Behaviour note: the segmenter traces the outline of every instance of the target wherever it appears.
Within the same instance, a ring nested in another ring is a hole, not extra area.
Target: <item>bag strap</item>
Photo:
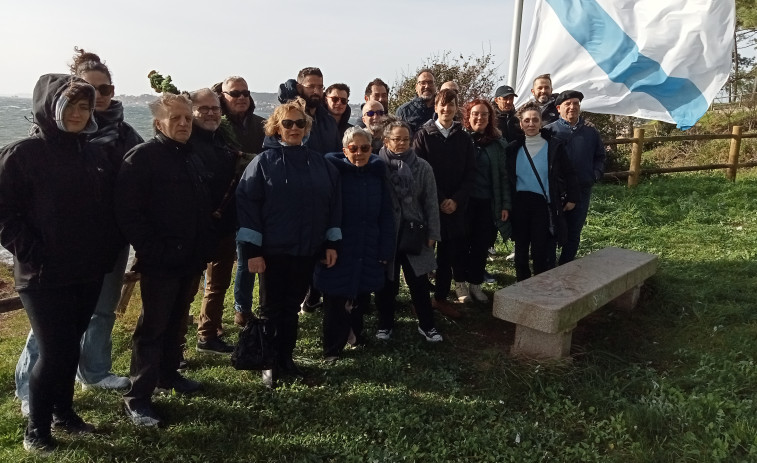
[[[529,152],[524,142],[523,148],[526,155],[535,176],[542,190],[543,195],[548,204],[550,203],[548,196],[547,196],[545,188],[540,177]]]

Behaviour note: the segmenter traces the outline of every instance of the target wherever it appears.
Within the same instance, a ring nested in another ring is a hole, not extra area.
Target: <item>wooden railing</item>
[[[627,177],[629,188],[637,185],[642,174],[654,174],[708,170],[726,169],[726,176],[730,181],[735,181],[738,168],[745,167],[757,167],[757,162],[738,163],[741,141],[745,138],[757,138],[757,133],[742,134],[742,127],[734,126],[731,134],[695,134],[691,135],[645,138],[643,128],[635,128],[633,138],[621,138],[603,141],[605,145],[632,144],[629,171],[608,172],[604,174],[604,179],[617,179]],[[644,143],[674,141],[709,140],[731,139],[728,162],[724,163],[692,166],[682,166],[662,168],[653,168],[641,169],[641,162]]]

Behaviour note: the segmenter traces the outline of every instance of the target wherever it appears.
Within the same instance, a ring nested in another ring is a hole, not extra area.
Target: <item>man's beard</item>
[[[321,102],[321,97],[317,95],[313,95],[305,99],[307,108],[310,109],[316,108]]]
[[[431,94],[432,95],[420,95],[419,98],[425,102],[427,102],[435,98],[435,95]]]
[[[372,134],[377,134],[383,127],[383,122],[379,122],[375,123],[372,123],[367,126],[371,130]]]

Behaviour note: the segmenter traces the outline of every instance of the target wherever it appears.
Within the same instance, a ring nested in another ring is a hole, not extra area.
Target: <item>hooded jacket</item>
[[[176,277],[199,273],[209,260],[216,244],[211,216],[212,212],[210,178],[200,156],[189,143],[183,144],[173,140],[158,132],[152,139],[135,147],[128,153],[119,173],[116,188],[116,212],[118,224],[126,237],[136,251],[137,263],[135,270],[147,274]]]
[[[266,137],[264,145],[267,149],[254,158],[245,170],[236,191],[239,230],[236,237],[242,251],[240,259],[243,263],[249,258],[270,255],[316,256],[323,252],[327,245],[333,247],[341,238],[341,191],[338,171],[322,155],[305,146],[283,146],[278,137]]]
[[[17,290],[59,287],[74,284],[97,281],[112,270],[118,250],[124,242],[116,228],[113,213],[113,190],[115,171],[107,156],[94,145],[86,142],[88,135],[96,130],[97,126],[92,115],[84,131],[75,134],[62,130],[56,120],[56,107],[62,112],[62,96],[72,82],[87,82],[69,75],[49,74],[40,77],[34,89],[33,100],[34,120],[38,127],[35,135],[11,144],[0,150],[0,243],[14,255],[14,277]],[[94,90],[89,103],[94,109]]]
[[[305,145],[314,151],[323,154],[342,150],[342,145],[338,127],[336,122],[327,109],[324,104],[317,104],[313,119],[313,124],[309,136],[304,142]],[[297,88],[297,80],[290,79],[280,85],[278,95],[279,102],[283,104],[296,98],[299,94]]]
[[[427,102],[419,97],[416,97],[402,105],[397,109],[396,114],[397,118],[408,123],[414,133],[418,132],[427,121],[433,119],[435,111],[434,106],[428,107]]]
[[[394,250],[394,226],[391,195],[386,180],[386,164],[375,155],[371,155],[366,165],[360,167],[352,165],[343,152],[326,154],[326,160],[339,170],[342,193],[342,215],[341,224],[342,238],[336,263],[331,269],[320,263],[316,264],[314,275],[314,285],[326,294],[353,299],[362,294],[380,290],[385,283],[385,264],[379,263],[390,261]]]

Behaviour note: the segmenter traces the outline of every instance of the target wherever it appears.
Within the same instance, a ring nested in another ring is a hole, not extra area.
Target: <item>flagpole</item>
[[[514,88],[516,87],[520,41],[522,18],[523,4],[523,0],[515,0],[514,3],[513,22],[510,55],[510,65],[507,79],[508,85]]]

